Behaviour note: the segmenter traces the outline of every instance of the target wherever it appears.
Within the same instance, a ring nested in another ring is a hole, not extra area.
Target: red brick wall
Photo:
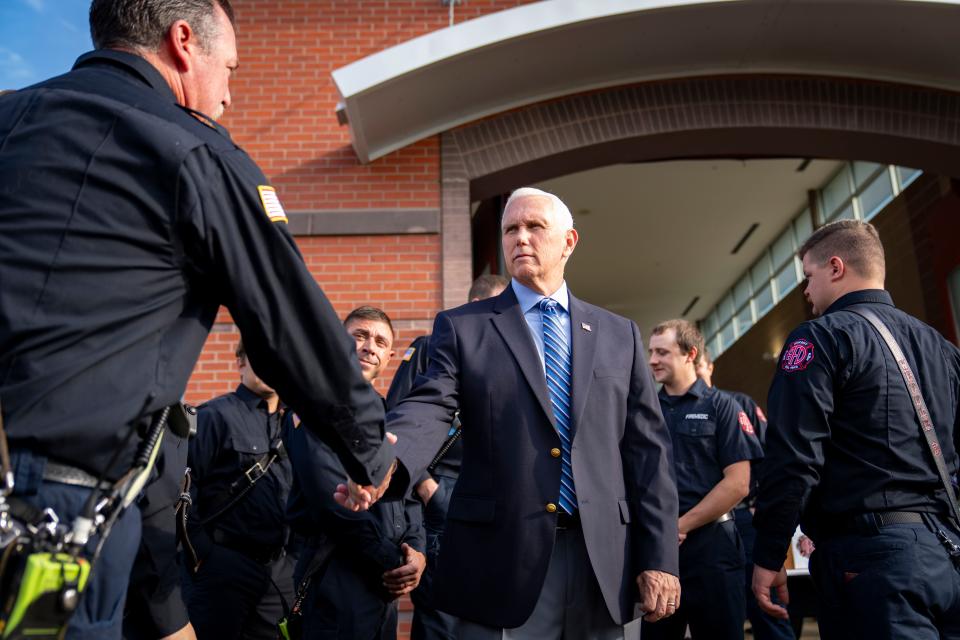
[[[438,138],[427,139],[364,166],[359,163],[350,145],[348,127],[338,125],[334,111],[338,97],[331,75],[334,69],[410,39],[448,26],[448,10],[437,0],[301,0],[232,0],[237,18],[240,69],[231,83],[232,104],[222,122],[273,182],[287,211],[335,209],[426,208],[440,207],[440,167]],[[401,352],[414,337],[429,330],[434,314],[440,310],[440,236],[315,237],[298,239],[308,264],[341,316],[360,304],[380,305],[395,321],[397,350]],[[238,380],[232,351],[238,336],[227,314],[221,314],[188,386],[187,399],[196,403],[231,390]],[[472,0],[456,7],[455,23],[522,4],[530,0]],[[384,393],[396,366],[396,360],[377,386]]]
[[[341,318],[359,305],[372,305],[382,308],[392,319],[396,333],[395,346],[399,356],[412,339],[429,330],[433,316],[439,308],[440,290],[438,263],[440,258],[439,235],[405,235],[395,236],[311,237],[298,239],[308,267],[322,287]],[[188,386],[187,401],[198,403],[230,390],[238,383],[238,376],[233,353],[239,334],[225,310],[220,315]],[[385,394],[399,360],[395,358],[388,369],[377,382],[377,389]]]
[[[394,45],[448,26],[448,11],[438,0],[375,1],[369,0],[234,0],[238,29],[238,46],[241,66],[232,84],[233,104],[223,121],[238,141],[243,144],[277,186],[286,209],[405,207],[439,207],[439,148],[437,138],[427,139],[367,165],[360,165],[350,145],[348,127],[338,125],[334,111],[338,97],[331,75],[333,70]],[[456,23],[525,3],[521,0],[471,0],[456,7]]]

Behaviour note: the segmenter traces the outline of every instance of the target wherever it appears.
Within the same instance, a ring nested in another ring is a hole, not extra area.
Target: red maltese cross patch
[[[796,339],[784,351],[780,365],[782,370],[789,372],[804,370],[814,358],[814,345],[806,339]]]
[[[749,435],[754,435],[755,433],[753,426],[745,412],[741,410],[738,415],[738,420],[741,430],[745,433]]]

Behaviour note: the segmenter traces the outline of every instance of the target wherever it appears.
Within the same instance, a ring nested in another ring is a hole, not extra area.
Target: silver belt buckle
[[[90,488],[97,488],[98,482],[96,477],[78,468],[54,462],[48,460],[45,466],[43,474],[43,479],[47,481],[76,486]]]
[[[732,520],[734,516],[733,516],[732,512],[727,512],[719,517],[716,521],[717,524],[721,524],[728,521]]]

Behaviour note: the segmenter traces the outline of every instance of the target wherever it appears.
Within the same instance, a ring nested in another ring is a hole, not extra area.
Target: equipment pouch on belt
[[[171,407],[166,407],[156,415],[137,452],[133,466],[115,485],[104,485],[101,478],[95,483],[86,507],[71,523],[61,523],[53,509],[39,509],[12,495],[14,482],[8,447],[0,411],[0,465],[3,475],[0,490],[0,616],[0,639],[64,638],[71,615],[77,608],[103,544],[121,513],[136,499],[153,467]],[[92,554],[87,546],[95,535],[99,535],[99,542]],[[109,487],[107,491],[100,491],[101,486]]]
[[[0,627],[3,639],[40,638],[61,638],[67,623],[77,606],[88,579],[90,571],[90,563],[85,559],[65,553],[36,551],[27,541],[18,541],[5,549],[0,567],[0,593],[5,595],[0,607]]]

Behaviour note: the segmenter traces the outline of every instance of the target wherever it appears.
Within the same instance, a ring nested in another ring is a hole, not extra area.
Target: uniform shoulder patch
[[[272,222],[280,222],[287,223],[288,219],[277,195],[274,187],[266,185],[258,185],[257,188],[265,213]]]
[[[814,345],[809,341],[805,339],[796,339],[787,346],[784,351],[781,359],[780,368],[785,371],[792,372],[804,370],[814,358]]]
[[[748,417],[745,411],[741,410],[738,413],[738,422],[741,430],[745,433],[749,435],[755,435],[755,432],[753,426]]]
[[[410,361],[416,351],[416,347],[408,347],[404,354],[402,358],[403,361]]]

